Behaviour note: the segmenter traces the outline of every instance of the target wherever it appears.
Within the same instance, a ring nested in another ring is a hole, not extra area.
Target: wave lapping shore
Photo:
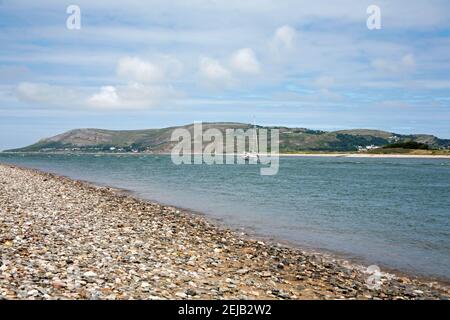
[[[39,171],[2,164],[0,168],[0,299],[270,299],[449,299],[449,288],[439,283],[382,273],[379,289],[370,289],[367,285],[369,276],[363,267],[326,255],[259,241],[215,225],[203,217],[180,209],[141,200],[109,187],[101,187]]]

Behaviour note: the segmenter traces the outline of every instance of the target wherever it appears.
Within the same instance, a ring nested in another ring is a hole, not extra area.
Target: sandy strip
[[[140,200],[111,188],[94,186],[87,183],[37,171],[8,165],[0,165],[0,299],[226,299],[437,299],[450,297],[449,288],[441,284],[382,273],[379,283],[381,289],[369,289],[367,285],[368,275],[365,268],[327,255],[312,253],[252,239],[215,225],[202,217],[176,208]]]
[[[417,158],[422,159],[420,158],[427,159],[450,159],[450,155],[427,155],[399,154],[370,154],[360,153],[362,154],[344,153],[340,154],[336,153],[311,154],[306,153],[302,154],[301,152],[297,154],[280,154],[279,157],[333,157],[356,158]]]

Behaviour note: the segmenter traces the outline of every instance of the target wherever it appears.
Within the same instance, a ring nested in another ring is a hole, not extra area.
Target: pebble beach
[[[96,186],[89,183],[38,171],[0,163],[0,299],[271,299],[449,299],[450,288],[443,283],[388,273],[381,273],[376,287],[370,286],[370,275],[366,267],[335,257],[256,239],[218,225],[204,217],[185,210],[139,199],[118,189]]]

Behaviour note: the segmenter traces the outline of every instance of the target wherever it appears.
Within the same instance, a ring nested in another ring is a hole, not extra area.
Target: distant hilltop
[[[131,152],[170,153],[176,142],[171,141],[172,131],[177,128],[185,128],[192,132],[193,124],[183,126],[158,129],[134,130],[75,129],[50,138],[43,139],[36,143],[26,147],[5,151],[8,152]],[[298,128],[257,126],[257,128],[272,129],[280,129],[280,153],[291,153],[308,151],[321,152],[347,152],[369,150],[396,144],[408,142],[415,142],[419,144],[426,145],[431,149],[450,149],[450,139],[440,139],[432,135],[419,134],[415,135],[404,135],[379,130],[359,129],[334,131],[330,132],[303,128]],[[249,129],[254,126],[250,124],[238,123],[216,122],[218,123],[203,123],[203,129],[215,128],[224,132],[227,129]]]

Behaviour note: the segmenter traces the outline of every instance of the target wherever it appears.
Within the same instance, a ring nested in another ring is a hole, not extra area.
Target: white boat
[[[248,152],[245,152],[242,156],[242,157],[245,161],[256,160],[258,163],[259,161],[259,151],[258,136],[256,127],[256,123],[254,121],[254,142],[253,146],[257,145],[256,146],[256,151],[254,150],[253,149]]]
[[[244,160],[256,159],[259,160],[259,156],[258,153],[251,152],[247,152],[242,155],[242,156]]]

